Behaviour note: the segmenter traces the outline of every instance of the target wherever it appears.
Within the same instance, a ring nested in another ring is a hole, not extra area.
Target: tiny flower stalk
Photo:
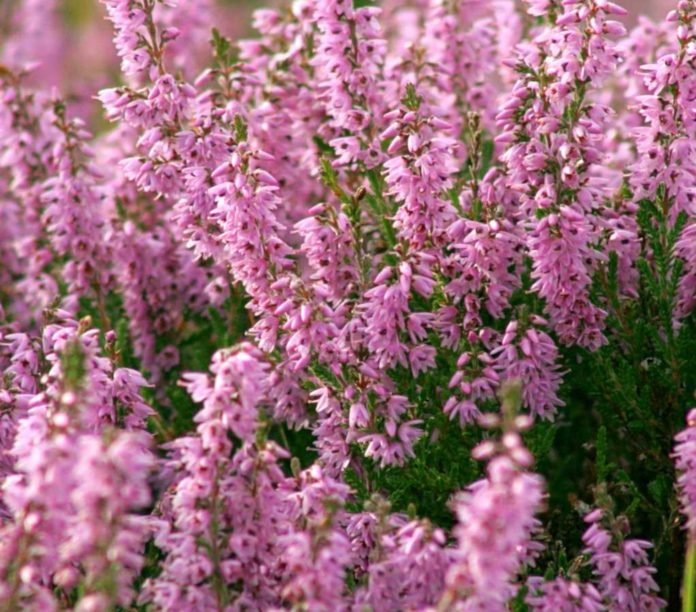
[[[438,610],[456,609],[458,603],[465,609],[503,609],[518,591],[518,573],[535,555],[534,534],[541,526],[535,515],[542,507],[545,496],[541,477],[527,470],[534,460],[523,444],[520,433],[531,426],[531,418],[518,414],[522,399],[522,383],[518,380],[506,383],[500,390],[501,411],[499,415],[490,413],[481,417],[481,424],[490,427],[502,427],[503,433],[500,440],[486,440],[474,449],[473,457],[488,460],[486,477],[472,485],[458,497],[456,504],[458,524],[454,531],[458,541],[454,562],[447,571],[445,591],[438,605]]]
[[[466,114],[462,129],[462,140],[465,144],[468,155],[465,166],[465,177],[459,180],[458,189],[453,190],[453,194],[460,194],[464,188],[468,192],[467,197],[469,210],[467,216],[475,221],[484,221],[484,207],[480,197],[481,180],[488,169],[493,151],[493,143],[484,139],[484,132],[481,126],[481,119],[478,113],[471,111]],[[458,200],[452,204],[459,208],[460,215],[463,211]]]
[[[696,541],[690,537],[687,543],[686,550],[686,559],[684,571],[682,590],[682,597],[683,601],[682,612],[694,612],[696,609]]]

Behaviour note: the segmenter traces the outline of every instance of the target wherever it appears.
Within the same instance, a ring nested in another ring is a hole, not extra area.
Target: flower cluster
[[[676,0],[661,24],[642,18],[631,33],[629,11],[611,0],[424,0],[412,3],[294,0],[254,12],[254,35],[234,42],[226,36],[225,7],[212,0],[99,0],[90,11],[105,21],[114,56],[103,60],[119,78],[85,94],[72,78],[61,78],[65,49],[82,19],[54,3],[18,0],[0,8],[0,609],[103,611],[143,606],[154,610],[654,610],[677,605],[684,539],[675,509],[686,517],[688,552],[683,597],[696,597],[696,415],[684,417],[696,387],[696,0]],[[101,107],[98,119],[87,107],[93,97]],[[628,516],[639,538],[628,538]]]

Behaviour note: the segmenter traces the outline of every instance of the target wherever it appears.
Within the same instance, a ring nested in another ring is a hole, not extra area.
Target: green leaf
[[[605,426],[601,426],[598,431],[596,442],[596,459],[597,481],[600,483],[605,482],[608,474],[607,445],[608,447],[607,436],[607,429]]]
[[[417,93],[416,86],[412,83],[408,83],[406,86],[406,92],[404,96],[401,100],[403,105],[408,109],[412,111],[418,110],[421,104],[422,99]]]
[[[490,168],[493,157],[494,151],[494,141],[490,139],[487,139],[483,141],[481,148],[481,152],[480,167],[478,175],[479,178],[483,178]]]

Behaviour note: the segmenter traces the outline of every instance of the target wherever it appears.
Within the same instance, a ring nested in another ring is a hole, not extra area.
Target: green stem
[[[682,596],[682,612],[696,612],[696,541],[690,538],[689,541],[686,556],[686,560],[683,579]]]

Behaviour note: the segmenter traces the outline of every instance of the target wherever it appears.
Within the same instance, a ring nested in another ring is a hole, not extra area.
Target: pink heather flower
[[[8,245],[12,250],[8,255],[23,264],[17,280],[19,295],[10,301],[10,310],[26,325],[35,324],[41,309],[50,305],[59,296],[59,281],[67,281],[65,308],[73,311],[78,297],[95,295],[102,300],[110,284],[108,244],[104,240],[108,228],[97,187],[98,173],[91,159],[91,151],[85,142],[90,136],[81,120],[67,118],[63,101],[32,93],[23,85],[23,75],[8,72],[0,78],[0,90],[3,100],[0,109],[1,122],[0,137],[5,152],[0,161],[9,179],[7,198],[19,204],[16,233]]]
[[[679,280],[677,295],[677,302],[674,309],[674,318],[677,325],[692,312],[696,304],[696,224],[690,223],[683,230],[675,246],[675,253],[683,261],[683,273]]]
[[[350,540],[354,566],[353,571],[357,577],[363,577],[370,565],[370,556],[380,537],[382,531],[405,523],[406,519],[402,515],[394,514],[387,516],[383,511],[380,515],[375,512],[364,511],[350,514],[346,526],[346,533]],[[384,504],[378,509],[386,511],[388,504]]]
[[[523,404],[533,415],[552,420],[557,409],[565,404],[557,395],[561,382],[558,350],[551,338],[542,330],[531,327],[523,332],[517,321],[511,321],[507,327],[500,346],[492,351],[496,358],[496,366],[501,373],[502,380],[522,380]],[[541,318],[538,323],[545,323]]]
[[[496,44],[501,32],[495,27],[500,25],[490,18],[500,9],[495,4],[478,0],[453,4],[437,0],[431,0],[427,5],[422,44],[434,75],[434,83],[427,91],[427,95],[432,95],[441,109],[446,112],[445,118],[453,123],[454,132],[458,133],[464,118],[461,110],[465,108],[482,114],[487,125],[492,124],[495,97],[497,93],[492,71],[499,66]],[[518,19],[517,11],[508,5],[508,20],[513,23]],[[507,50],[511,51],[517,41],[513,40]]]
[[[321,80],[317,81],[307,69],[306,58],[315,48],[314,2],[294,2],[291,11],[285,12],[267,9],[255,10],[253,24],[259,35],[255,39],[239,41],[240,57],[243,61],[245,74],[242,78],[244,89],[266,99],[263,104],[245,110],[249,112],[249,130],[259,147],[272,157],[262,162],[262,167],[276,178],[284,206],[278,210],[279,221],[288,227],[306,217],[309,206],[326,198],[326,192],[319,179],[320,155],[313,139],[320,131],[327,142],[337,134],[332,131],[327,135],[327,113],[332,111],[326,107]]]
[[[687,427],[678,434],[675,438],[674,456],[675,466],[679,474],[677,481],[680,492],[681,509],[686,518],[686,526],[693,540],[696,529],[696,483],[694,476],[696,465],[696,409],[691,409],[687,416]]]
[[[367,347],[376,357],[378,367],[384,369],[399,364],[404,367],[408,367],[407,354],[407,346],[401,337],[401,330],[406,328],[406,315],[410,313],[408,288],[404,290],[404,285],[400,282],[393,284],[379,283],[365,293],[364,318],[367,323],[365,329]],[[408,278],[408,273],[401,275]]]
[[[69,284],[68,291],[78,296],[88,293],[93,286],[103,296],[108,288],[110,281],[108,269],[110,253],[105,240],[108,228],[100,211],[101,201],[95,182],[97,171],[90,161],[90,151],[85,141],[91,136],[84,128],[84,124],[80,119],[67,120],[61,102],[57,101],[48,117],[59,129],[53,149],[54,156],[52,168],[47,168],[47,174],[54,174],[44,181],[41,198],[44,208],[42,219],[56,255],[60,257],[70,255],[70,261],[65,265],[63,273]]]
[[[601,612],[604,608],[600,594],[592,584],[584,584],[562,578],[557,578],[551,581],[545,581],[540,577],[530,577],[527,582],[529,593],[525,599],[531,610],[538,612]]]
[[[135,77],[143,73],[147,74],[150,78],[154,78],[161,64],[162,45],[166,40],[176,38],[178,31],[172,27],[163,31],[160,36],[152,37],[153,10],[154,4],[143,0],[132,2],[128,0],[101,0],[106,8],[109,20],[113,23],[115,34],[114,41],[118,55],[121,60],[121,68],[124,74],[130,77]]]
[[[60,14],[60,4],[53,0],[22,0],[8,9],[4,16],[7,20],[7,28],[0,57],[2,62],[14,70],[30,69],[30,78],[33,83],[40,84],[45,87],[58,85],[64,76],[61,61],[65,56],[66,31],[64,30]]]
[[[326,457],[335,468],[340,465],[347,466],[348,460],[347,443],[358,442],[363,446],[365,456],[371,458],[383,467],[389,465],[402,465],[407,459],[415,456],[413,445],[423,436],[422,419],[403,420],[410,407],[408,397],[393,393],[389,388],[377,381],[372,381],[369,387],[370,395],[364,392],[359,392],[350,385],[345,391],[343,396],[350,401],[347,420],[340,408],[340,403],[332,398],[326,390],[321,393],[317,408],[321,418],[316,433],[331,434],[326,441],[318,436],[317,446],[323,453],[325,445],[331,454]],[[368,413],[366,405],[371,405],[371,409]],[[333,438],[340,435],[343,440]]]
[[[257,404],[264,395],[267,387],[268,365],[264,363],[258,350],[250,345],[242,345],[234,349],[218,351],[213,357],[210,368],[215,377],[212,381],[202,374],[184,374],[184,384],[194,400],[203,404],[203,408],[196,416],[204,447],[215,447],[218,451],[230,447],[225,431],[230,431],[241,441],[252,442],[258,419]]]
[[[318,418],[313,430],[315,438],[315,447],[319,455],[320,462],[329,475],[336,476],[343,472],[350,463],[350,451],[346,431],[350,425],[348,420],[344,414],[340,400],[326,387],[319,387],[310,393],[310,400],[315,406]],[[355,419],[353,425],[358,424]]]
[[[145,532],[133,513],[149,503],[148,470],[153,460],[149,452],[149,435],[144,430],[144,421],[151,411],[139,395],[139,387],[145,382],[137,372],[114,367],[110,360],[99,355],[98,333],[70,320],[68,313],[58,311],[53,315],[64,322],[48,325],[43,331],[41,359],[47,370],[33,394],[28,392],[26,413],[19,421],[11,453],[14,460],[13,474],[3,482],[3,499],[11,516],[4,526],[0,553],[1,601],[50,608],[54,605],[50,589],[51,581],[73,588],[73,569],[80,567],[90,581],[90,589],[98,595],[104,574],[110,572],[114,558],[122,560],[123,572],[118,578],[114,602],[127,606],[132,599],[131,582],[140,569]],[[31,551],[22,557],[22,567],[13,567],[18,550],[27,548]],[[110,507],[105,513],[95,512],[95,504],[101,509],[106,500]],[[114,426],[132,430],[115,433]]]
[[[410,246],[415,249],[441,245],[445,239],[444,231],[454,221],[454,209],[445,192],[452,186],[451,176],[457,168],[453,154],[456,148],[456,142],[442,133],[451,126],[433,116],[421,105],[417,111],[402,108],[387,115],[391,123],[380,137],[391,141],[387,152],[394,155],[384,163],[385,179],[391,194],[399,206],[394,218],[394,224],[401,237],[409,242]]]
[[[457,514],[459,525],[456,530],[459,544],[455,563],[449,570],[447,576],[448,589],[465,602],[465,609],[477,602],[481,605],[503,604],[514,595],[516,590],[513,584],[521,564],[519,552],[528,540],[536,522],[533,517],[543,497],[540,477],[519,472],[509,458],[502,458],[491,462],[488,472],[488,479],[472,485],[468,492],[460,497],[457,506]]]
[[[378,19],[379,9],[372,7],[354,8],[351,0],[331,0],[314,5],[313,20],[317,29],[317,54],[312,63],[315,69],[318,85],[317,92],[324,104],[325,111],[331,120],[332,135],[343,130],[360,132],[371,122],[379,121],[384,112],[380,102],[380,97],[377,87],[385,49]],[[372,166],[380,159],[379,152],[376,160],[369,160],[370,150],[379,151],[379,146],[372,147],[371,139],[363,139],[358,150],[354,145],[351,153],[345,152],[340,161],[349,165],[360,160]],[[340,148],[341,142],[328,138],[334,148]]]
[[[241,282],[252,299],[251,308],[266,319],[257,324],[256,331],[263,347],[270,348],[275,342],[276,329],[278,324],[277,317],[288,312],[286,302],[289,286],[281,276],[293,266],[289,256],[293,251],[279,235],[280,226],[275,216],[275,211],[279,205],[276,180],[258,167],[258,162],[265,154],[252,150],[247,143],[241,142],[230,161],[219,166],[212,174],[216,186],[210,188],[209,193],[215,200],[215,206],[210,216],[221,228],[222,256],[236,281]]]
[[[448,388],[454,393],[446,401],[442,409],[453,421],[456,417],[462,426],[475,420],[481,414],[481,409],[486,402],[493,399],[500,382],[500,376],[495,366],[495,359],[486,349],[486,342],[488,335],[485,329],[479,334],[472,331],[466,337],[471,349],[462,353],[457,360],[457,370],[449,381]]]
[[[297,532],[281,540],[284,550],[283,561],[292,578],[283,588],[282,593],[283,599],[296,606],[302,605],[314,610],[348,610],[343,596],[344,586],[344,568],[350,561],[348,541],[342,533],[335,531],[321,534],[316,538],[321,540],[322,544],[317,551],[311,534],[306,532]]]
[[[28,408],[28,400],[37,393],[39,382],[40,348],[38,342],[27,334],[16,333],[0,324],[0,369],[4,373],[0,381],[0,479],[5,480],[14,472],[14,460],[11,453],[20,420],[26,416]],[[0,501],[0,518],[10,518],[11,516],[3,501]]]
[[[529,451],[524,447],[520,436],[513,428],[504,433],[500,445],[484,441],[474,452],[475,458],[490,458],[486,478],[474,483],[457,497],[455,505],[458,523],[454,530],[458,544],[446,577],[446,589],[440,604],[463,610],[489,609],[494,610],[502,609],[517,591],[517,576],[533,547],[531,540],[540,523],[535,517],[544,500],[543,478],[525,470],[533,462]]]
[[[418,376],[420,372],[424,372],[435,367],[435,360],[436,350],[434,347],[426,345],[417,345],[409,351],[409,361],[413,375]]]
[[[61,561],[62,569],[58,569],[55,580],[60,586],[71,588],[79,576],[73,576],[75,565],[81,565],[85,574],[83,580],[88,591],[99,589],[99,582],[110,579],[114,562],[118,564],[115,598],[109,604],[127,605],[134,600],[133,581],[144,565],[143,548],[149,535],[145,517],[132,513],[148,506],[151,500],[147,479],[155,460],[148,448],[149,438],[144,432],[122,432],[110,444],[95,436],[83,436],[78,441],[72,476],[77,483],[71,493],[70,498],[75,511],[61,549]],[[86,608],[90,594],[86,594],[77,604]]]
[[[332,298],[339,299],[345,296],[357,280],[358,272],[353,263],[353,251],[355,247],[350,222],[344,213],[336,213],[325,205],[320,205],[311,209],[312,216],[307,217],[295,225],[295,230],[302,236],[303,242],[301,250],[306,256],[312,271],[311,281],[325,283],[329,290]]]
[[[404,422],[397,426],[392,420],[386,424],[386,433],[370,433],[362,434],[357,438],[358,442],[366,445],[364,453],[366,457],[379,461],[381,468],[390,465],[402,465],[407,457],[411,458],[415,456],[413,445],[423,435],[423,431],[418,427],[422,422],[421,420],[413,420]]]
[[[559,214],[552,213],[539,222],[530,237],[530,253],[535,262],[535,267],[532,275],[535,280],[533,287],[542,297],[546,298],[550,322],[564,344],[575,342],[594,350],[607,342],[602,332],[606,313],[589,301],[588,290],[591,280],[587,265],[588,261],[592,262],[597,256],[590,248],[590,229],[580,213],[568,207],[562,207]]]
[[[696,172],[694,167],[691,141],[695,126],[691,99],[689,93],[694,85],[694,73],[689,67],[694,51],[688,40],[693,30],[696,17],[696,9],[689,3],[683,5],[677,14],[678,26],[677,35],[678,49],[662,49],[663,54],[640,68],[647,94],[637,97],[642,124],[635,127],[634,136],[638,154],[636,162],[630,169],[631,185],[637,202],[644,198],[655,199],[659,185],[664,187],[666,202],[660,205],[669,207],[670,220],[674,222],[679,211],[694,214],[693,178]]]
[[[596,249],[596,222],[592,219],[604,196],[605,184],[597,169],[604,159],[603,128],[611,111],[598,103],[588,103],[561,128],[563,115],[574,96],[584,97],[587,87],[599,85],[616,67],[621,57],[608,35],[621,34],[622,27],[609,17],[623,12],[616,4],[588,0],[564,3],[554,27],[540,32],[532,43],[520,45],[519,62],[530,69],[521,75],[497,117],[498,126],[503,130],[497,141],[510,145],[501,158],[507,167],[509,187],[520,193],[520,205],[529,217],[528,246],[533,263],[534,288],[545,300],[551,326],[565,344],[577,343],[594,351],[606,342],[603,332],[605,312],[590,301],[589,294],[592,273],[603,257]],[[546,2],[532,2],[530,12],[534,15],[544,15],[551,5]],[[545,74],[549,81],[541,88],[536,74]]]
[[[393,515],[381,519],[373,514],[365,514],[362,523],[350,526],[354,539],[359,535],[366,539],[364,545],[370,547],[372,558],[368,568],[367,586],[358,590],[355,597],[357,605],[386,610],[418,609],[435,604],[443,589],[445,573],[449,561],[448,552],[444,547],[444,533],[427,522],[414,520],[406,523],[402,517]]]
[[[178,439],[172,446],[174,466],[183,470],[167,501],[170,511],[163,516],[157,529],[156,543],[166,554],[161,575],[147,582],[141,599],[161,607],[184,606],[190,609],[202,609],[218,605],[229,595],[229,586],[238,582],[242,585],[236,596],[237,606],[279,605],[280,582],[283,572],[279,559],[281,538],[289,532],[290,508],[281,487],[285,479],[277,461],[287,458],[287,453],[273,443],[255,444],[255,432],[260,420],[260,402],[268,398],[268,366],[259,350],[249,344],[242,344],[234,349],[222,350],[214,356],[211,368],[213,379],[204,374],[188,374],[184,383],[194,401],[204,403],[196,418],[197,435]],[[237,438],[241,445],[233,454],[232,436]]]
[[[173,237],[164,230],[140,231],[129,220],[120,231],[114,233],[114,254],[117,261],[116,280],[123,296],[124,308],[129,317],[129,330],[135,353],[153,382],[160,380],[163,372],[178,364],[178,351],[171,345],[157,349],[158,338],[172,337],[180,327],[184,318],[185,310],[200,311],[205,303],[203,296],[208,279],[204,271],[192,261],[190,252],[177,245]]]
[[[480,325],[479,302],[483,299],[487,313],[496,318],[500,318],[509,306],[509,301],[513,293],[521,284],[518,269],[521,263],[519,252],[522,244],[512,224],[508,221],[491,220],[487,224],[462,218],[451,225],[448,230],[448,238],[454,242],[451,246],[453,254],[445,260],[444,266],[452,279],[445,287],[445,292],[457,302],[463,301],[466,306],[465,327],[470,328]],[[477,295],[476,301],[472,301],[469,296]]]
[[[165,608],[182,605],[187,609],[202,610],[217,606],[231,594],[231,585],[239,585],[235,597],[238,606],[278,606],[282,569],[279,564],[280,540],[289,530],[286,499],[278,488],[285,478],[277,462],[288,455],[271,442],[261,449],[247,442],[231,457],[221,452],[221,448],[211,446],[212,425],[199,424],[199,436],[178,439],[179,463],[184,471],[173,492],[166,500],[170,509],[157,526],[155,542],[165,554],[161,574],[144,585],[141,600]]]
[[[639,279],[639,274],[636,263],[640,255],[640,243],[638,225],[635,218],[636,206],[628,202],[623,208],[617,211],[609,209],[604,210],[606,230],[609,234],[606,243],[606,249],[609,254],[615,254],[617,258],[617,280],[620,295],[632,298],[636,298]]]
[[[585,553],[589,555],[589,562],[593,569],[594,582],[608,610],[613,612],[626,611],[633,612],[659,610],[667,604],[657,596],[658,586],[653,577],[656,571],[649,563],[647,552],[653,545],[645,540],[627,539],[614,544],[612,536],[601,524],[602,514],[601,510],[596,510],[585,516],[585,521],[590,525],[583,535],[583,541],[586,546]]]
[[[347,486],[326,476],[317,464],[296,477],[297,491],[289,494],[289,501],[294,507],[292,514],[306,525],[304,529],[295,531],[281,538],[280,544],[282,548],[281,563],[289,580],[282,587],[282,598],[293,606],[305,606],[309,609],[326,610],[343,610],[348,609],[345,594],[345,572],[352,559],[350,552],[350,541],[339,524],[343,514],[343,507],[350,491]]]

